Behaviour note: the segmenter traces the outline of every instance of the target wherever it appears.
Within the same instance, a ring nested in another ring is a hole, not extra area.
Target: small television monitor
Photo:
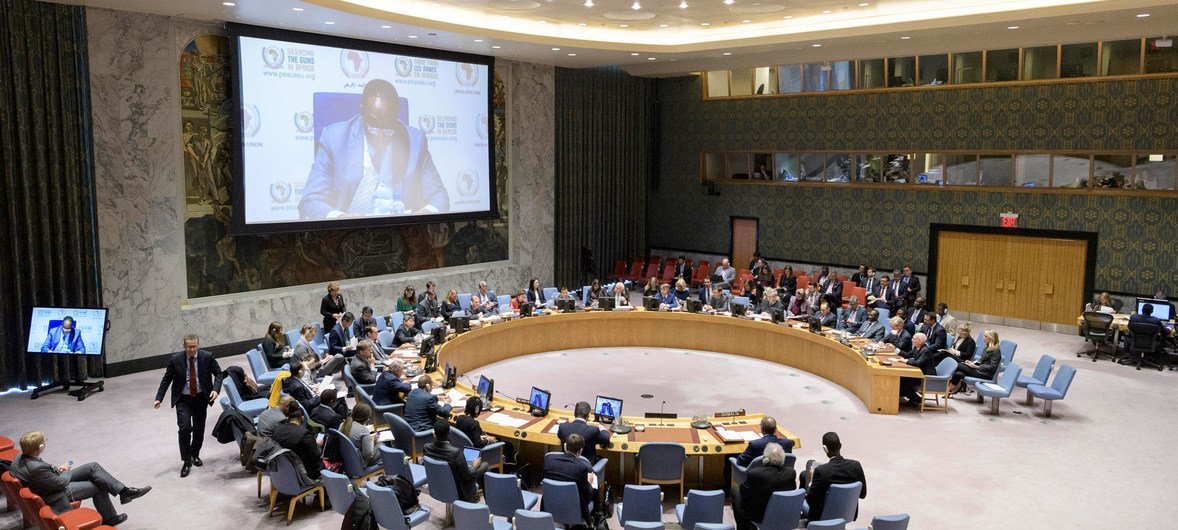
[[[693,313],[699,313],[702,309],[703,304],[702,301],[695,299],[689,299],[685,301],[687,311]]]
[[[1143,314],[1143,310],[1146,305],[1152,305],[1152,316],[1166,322],[1175,316],[1170,313],[1170,301],[1162,299],[1137,298],[1136,303],[1136,313]]]
[[[422,341],[421,351],[420,355],[424,361],[423,369],[424,373],[432,373],[438,370],[438,363],[437,352],[433,346],[433,338],[427,338]]]
[[[435,346],[441,345],[445,342],[446,338],[446,330],[444,326],[440,325],[431,330],[431,336],[434,340]]]
[[[594,412],[597,417],[597,421],[602,422],[610,422],[621,415],[623,401],[620,399],[604,396],[597,396],[594,408]]]
[[[657,298],[648,296],[643,298],[643,306],[645,310],[651,311],[655,311],[659,309],[659,302]]]
[[[771,309],[771,318],[773,323],[780,323],[784,322],[785,318],[785,311],[781,309]]]
[[[533,387],[530,392],[529,401],[529,406],[531,414],[535,416],[544,416],[548,413],[551,395],[549,391]]]
[[[562,312],[573,312],[576,308],[576,304],[575,300],[571,299],[563,300],[564,299],[559,299],[555,301],[555,305],[558,310]]]
[[[480,376],[476,391],[478,396],[482,401],[484,410],[490,407],[494,392],[494,380],[490,379],[485,376],[480,375]]]
[[[456,384],[457,380],[457,368],[453,366],[448,362],[446,362],[445,367],[444,378],[442,384],[442,388],[447,389],[453,388]]]
[[[456,334],[460,334],[468,331],[469,327],[470,317],[464,316],[452,316],[449,323],[451,328],[455,331]]]
[[[809,316],[809,331],[815,333],[819,333],[821,330],[821,324],[819,318],[815,316]]]
[[[747,310],[747,306],[743,304],[735,303],[730,303],[730,309],[732,316],[737,317],[743,317]]]
[[[102,356],[107,319],[107,308],[98,308],[33,307],[27,340],[27,353],[38,353],[97,356]]]
[[[532,316],[534,310],[535,304],[531,302],[525,302],[520,305],[520,317],[525,317]]]
[[[603,310],[611,310],[615,308],[616,300],[613,296],[608,296],[606,297],[602,297],[598,299],[598,307]]]

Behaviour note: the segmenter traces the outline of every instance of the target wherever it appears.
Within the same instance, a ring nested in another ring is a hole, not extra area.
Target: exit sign
[[[1016,228],[1018,221],[1018,214],[1010,212],[1000,213],[1000,221],[1001,227],[1006,228]]]

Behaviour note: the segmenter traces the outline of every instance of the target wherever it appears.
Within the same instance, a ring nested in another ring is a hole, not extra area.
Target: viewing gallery
[[[0,371],[0,529],[222,528],[712,530],[1157,527],[1178,522],[1177,479],[1157,458],[1178,434],[1170,409],[1178,399],[1178,52],[1178,0],[397,0],[84,0],[0,0],[0,178],[4,183]],[[1093,495],[1092,470],[1107,470],[1112,482]],[[1081,464],[1094,451],[1115,464]]]

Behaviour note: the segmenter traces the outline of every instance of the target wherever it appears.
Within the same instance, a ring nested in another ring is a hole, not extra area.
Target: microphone
[[[471,387],[477,389],[477,385],[472,377],[468,374],[463,374],[463,376],[462,377],[470,383]]]
[[[518,403],[521,402],[520,398],[517,398],[506,394],[495,388],[494,392],[495,394],[500,395],[506,398],[514,401]]]
[[[660,426],[664,426],[664,422],[665,418],[664,413],[664,409],[666,402],[665,400],[662,400],[660,407],[660,420],[659,424]]]
[[[564,405],[562,408],[567,409],[576,403],[572,402],[571,402],[569,403]]]

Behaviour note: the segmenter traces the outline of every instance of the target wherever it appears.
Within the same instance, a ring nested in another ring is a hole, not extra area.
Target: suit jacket
[[[879,285],[879,280],[874,276],[869,277],[863,276],[858,280],[856,280],[857,285],[865,289],[866,293],[871,294],[875,294],[876,289]],[[867,303],[864,299],[863,303]]]
[[[374,384],[377,380],[377,373],[374,368],[369,367],[368,363],[359,356],[354,356],[349,363],[352,374],[357,384],[364,385]]]
[[[588,475],[593,472],[592,466],[583,458],[563,451],[546,455],[544,461],[544,478],[560,481],[573,482],[577,486],[583,519],[588,520],[589,514],[589,504],[594,498],[593,488],[588,481]]]
[[[915,326],[920,325],[923,323],[925,313],[928,311],[924,308],[917,309],[914,305],[906,318],[905,325],[906,328],[910,327],[915,328]]]
[[[536,307],[540,306],[546,303],[546,301],[542,290],[535,291],[530,290],[526,291],[527,301],[531,303],[535,304]]]
[[[787,276],[783,275],[779,282],[778,287],[785,290],[790,296],[796,294],[797,286],[797,278],[791,275]]]
[[[926,343],[919,349],[912,352],[908,360],[909,365],[919,368],[924,375],[935,375],[936,371],[936,350],[933,349],[930,344]]]
[[[731,297],[721,292],[720,297],[706,296],[707,300],[705,303],[710,306],[716,311],[722,312],[730,310]]]
[[[351,327],[351,333],[350,337],[364,338],[366,335],[364,328],[370,325],[377,325],[376,320],[370,320],[366,321],[361,317],[354,321]]]
[[[889,307],[893,313],[897,309],[906,305],[906,302],[903,289],[898,281],[894,281],[889,284],[888,289],[887,298],[889,302]]]
[[[307,179],[299,206],[300,216],[304,219],[324,219],[334,210],[347,212],[363,177],[366,140],[363,119],[358,115],[348,120],[324,127],[317,144],[315,159]],[[430,154],[426,137],[421,130],[397,122],[398,133],[394,138],[407,138],[408,159],[401,180],[401,199],[406,210],[418,210],[430,204],[440,212],[448,212],[450,204],[448,194]],[[393,173],[394,188],[400,168],[381,171]]]
[[[717,267],[713,273],[721,278],[722,283],[731,284],[734,280],[736,275],[736,271],[733,267],[729,266],[728,268]]]
[[[976,352],[976,341],[971,337],[959,337],[953,347],[960,351],[958,356],[961,361],[972,360]]]
[[[815,468],[811,482],[806,495],[811,520],[821,520],[827,494],[832,484],[847,484],[855,482],[861,482],[862,486],[859,499],[865,499],[867,494],[867,485],[861,465],[858,461],[846,459],[840,456],[834,456],[830,461]]]
[[[767,299],[762,299],[756,306],[754,313],[758,314],[767,313],[771,314],[773,309],[776,309],[784,311],[785,307],[782,301],[779,298],[774,304],[770,304]]]
[[[305,359],[318,359],[318,354],[314,346],[304,339],[300,338],[299,343],[294,346],[294,356],[298,358],[301,361]]]
[[[857,333],[867,319],[867,311],[865,307],[859,304],[854,311],[848,311],[848,309],[844,307],[842,316],[844,321],[843,326],[846,331],[853,333]],[[850,319],[853,313],[854,319],[854,323],[844,323],[849,319]]]
[[[482,305],[486,308],[490,310],[497,309],[499,305],[498,300],[496,293],[492,290],[488,290],[486,296],[479,294],[480,301],[480,305]]]
[[[956,329],[959,324],[956,318],[951,315],[947,313],[939,318],[938,322],[946,331],[953,330],[956,332]]]
[[[438,416],[448,417],[452,405],[440,403],[438,397],[421,388],[413,388],[406,398],[406,404],[404,410],[404,418],[415,431],[422,431],[431,430]]]
[[[978,371],[982,377],[993,377],[1001,362],[1001,348],[994,348],[990,350],[984,350],[983,356],[978,363]]]
[[[410,327],[401,326],[395,331],[393,343],[396,348],[406,343],[414,343],[414,338],[417,332],[414,328]]]
[[[810,305],[807,298],[805,296],[799,297],[795,296],[789,307],[789,313],[793,315],[807,315],[810,311]]]
[[[934,352],[948,347],[947,342],[947,334],[945,328],[938,324],[934,324],[930,329],[923,331],[926,335],[929,344],[932,348]]]
[[[692,267],[684,262],[679,262],[675,268],[674,277],[681,278],[690,279],[692,272]]]
[[[172,354],[165,369],[165,373],[158,388],[155,400],[162,402],[170,385],[172,391],[171,404],[174,408],[187,385],[187,355],[183,350]],[[213,355],[206,350],[198,350],[196,358],[198,393],[205,400],[211,392],[220,393],[224,375]]]
[[[310,410],[310,416],[311,420],[324,426],[325,429],[339,429],[342,422],[343,418],[337,411],[322,403]]]
[[[791,491],[796,488],[796,472],[792,467],[763,465],[748,471],[746,479],[740,486],[740,502],[737,508],[748,521],[762,522],[767,504],[772,494],[779,491]]]
[[[282,392],[290,395],[304,407],[308,411],[319,405],[319,397],[312,392],[311,388],[298,377],[285,377],[282,381]]]
[[[273,338],[267,335],[263,337],[261,343],[263,356],[270,370],[275,370],[279,368],[287,362],[284,356],[284,347],[276,342]]]
[[[855,283],[859,286],[863,288],[863,279],[867,277],[864,273],[854,272],[849,279],[849,280]]]
[[[415,327],[420,328],[421,326],[426,320],[442,316],[442,313],[440,305],[436,300],[422,300],[418,305],[415,311]]]
[[[478,496],[475,471],[466,460],[462,449],[453,446],[446,440],[436,440],[424,447],[424,455],[439,460],[445,461],[449,466],[453,475],[461,500],[468,502],[477,502]]]
[[[341,324],[336,324],[330,331],[327,336],[328,353],[332,355],[342,355],[350,357],[355,355],[355,350],[345,351],[344,349],[350,342],[346,331]]]
[[[907,277],[901,277],[900,283],[903,295],[914,297],[918,295],[921,289],[920,279],[913,274]]]
[[[63,334],[61,326],[56,326],[49,330],[48,334],[41,347],[41,352],[53,352],[86,353],[86,348],[81,336],[81,332],[77,328],[75,322],[75,326],[67,336]]]
[[[877,308],[882,308],[891,310],[895,297],[896,292],[893,284],[890,283],[886,288],[881,283],[877,283],[873,291],[868,292],[876,298],[876,299],[873,305]]]
[[[321,301],[321,314],[323,318],[323,325],[322,329],[326,332],[331,330],[336,324],[335,313],[344,313],[346,310],[346,304],[341,294],[338,295],[338,303],[331,299],[330,295],[325,295]]]
[[[882,341],[885,337],[887,333],[887,327],[884,323],[877,320],[876,322],[865,322],[860,328],[858,332],[858,336],[868,338],[873,341]]]
[[[377,379],[372,396],[374,403],[378,405],[389,405],[393,404],[404,403],[405,399],[400,394],[408,395],[413,390],[412,386],[398,378],[391,372],[386,371],[381,373]]]
[[[572,421],[561,424],[558,428],[558,437],[563,444],[570,434],[578,434],[584,438],[585,443],[582,455],[591,462],[598,461],[597,446],[604,448],[608,446],[611,435],[610,431],[602,429],[596,426],[589,425],[583,420],[577,418]]]
[[[34,493],[40,496],[45,503],[52,508],[54,512],[59,514],[71,510],[69,492],[68,487],[71,481],[70,471],[58,472],[56,468],[37,457],[32,457],[19,452],[12,462],[11,471],[12,475],[19,480]]]
[[[321,452],[313,434],[305,425],[297,425],[284,421],[274,428],[271,439],[281,447],[289,450],[300,458],[310,479],[319,479],[324,466]]]
[[[737,464],[743,467],[747,467],[756,457],[762,456],[765,448],[770,443],[776,443],[780,444],[786,453],[791,453],[794,443],[791,439],[785,438],[779,438],[774,435],[765,435],[748,443],[745,450],[737,458]]]
[[[912,335],[906,329],[902,329],[899,334],[892,334],[889,328],[883,342],[894,345],[899,352],[906,353],[912,349]]]
[[[837,325],[837,321],[836,314],[832,311],[823,316],[820,312],[814,315],[819,321],[820,325],[823,327],[835,328]]]
[[[825,286],[822,291],[823,298],[828,296],[837,298],[841,303],[843,287],[843,282],[835,278]]]

